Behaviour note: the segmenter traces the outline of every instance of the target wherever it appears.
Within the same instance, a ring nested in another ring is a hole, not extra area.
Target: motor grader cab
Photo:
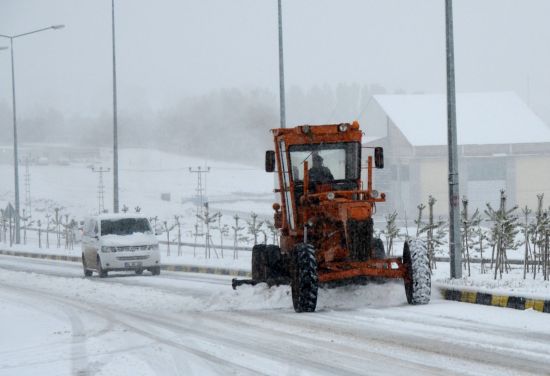
[[[280,203],[274,203],[274,225],[281,232],[279,245],[255,245],[252,251],[252,279],[246,280],[233,279],[233,288],[243,284],[254,284],[264,282],[270,285],[291,284],[293,305],[296,312],[313,312],[316,307],[318,288],[320,284],[329,286],[347,283],[362,282],[371,278],[400,278],[404,280],[407,301],[411,304],[426,304],[430,298],[430,272],[426,249],[421,241],[413,240],[405,242],[402,257],[386,258],[382,240],[373,238],[373,216],[376,211],[376,205],[385,201],[385,195],[373,189],[373,168],[384,168],[383,148],[363,148],[362,143],[362,133],[357,122],[317,126],[305,125],[292,128],[273,129],[275,150],[266,152],[266,171],[278,173],[278,187],[275,191],[280,194]],[[368,151],[366,188],[361,178],[363,150]]]

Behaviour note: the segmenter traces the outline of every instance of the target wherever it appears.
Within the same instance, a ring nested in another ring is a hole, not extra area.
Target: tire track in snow
[[[105,306],[90,308],[90,306],[81,302],[76,302],[65,297],[58,295],[53,292],[40,289],[37,290],[25,287],[6,284],[2,287],[8,287],[19,290],[26,293],[35,295],[40,299],[46,299],[62,305],[74,308],[82,312],[86,312],[116,324],[127,329],[133,333],[139,335],[157,343],[166,345],[185,352],[196,357],[207,361],[217,369],[221,369],[226,370],[220,374],[254,375],[258,375],[257,371],[232,361],[226,357],[218,356],[212,354],[207,351],[196,349],[189,345],[176,341],[172,339],[173,335],[171,331],[174,327],[163,323],[164,330],[169,329],[168,334],[164,337],[158,334],[158,320],[156,321],[157,325],[150,324],[155,321],[153,316],[147,314],[139,315],[128,312],[124,312]],[[133,349],[141,349],[145,346],[132,347],[112,352],[105,352],[95,356],[124,352]],[[149,331],[144,329],[149,327]]]

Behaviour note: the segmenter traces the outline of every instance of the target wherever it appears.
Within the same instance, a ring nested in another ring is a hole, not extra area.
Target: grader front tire
[[[419,239],[414,239],[404,243],[403,258],[403,263],[407,270],[407,274],[404,280],[407,302],[412,305],[428,304],[431,296],[431,273],[428,256],[427,249],[423,241]]]
[[[315,255],[315,248],[310,244],[302,244],[297,245],[294,251],[294,257],[293,274],[291,283],[292,297],[294,309],[297,313],[306,312],[314,312],[316,308],[318,291],[318,282],[317,261]]]

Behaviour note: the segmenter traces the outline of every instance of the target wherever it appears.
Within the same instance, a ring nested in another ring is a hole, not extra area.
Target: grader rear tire
[[[404,243],[403,258],[403,263],[407,270],[407,274],[404,280],[407,302],[413,305],[428,304],[431,296],[431,269],[430,271],[427,249],[423,241],[419,239],[414,239]]]
[[[318,282],[317,261],[315,255],[315,248],[310,244],[301,244],[296,245],[294,252],[294,261],[291,285],[293,305],[295,311],[299,313],[304,312],[314,312],[316,308],[318,291]]]
[[[267,263],[266,244],[258,244],[253,246],[252,253],[252,279],[259,282],[265,282],[267,279],[267,272],[266,267]]]

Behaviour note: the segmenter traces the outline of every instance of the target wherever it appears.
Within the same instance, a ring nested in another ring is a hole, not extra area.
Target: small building
[[[537,204],[537,194],[544,193],[547,198],[546,207],[550,202],[550,129],[515,93],[509,92],[457,94],[457,133],[458,139],[460,196],[468,196],[470,210],[477,208],[483,212],[488,202],[494,207],[498,207],[501,188],[506,190],[509,206],[518,205],[535,209]],[[436,215],[448,215],[447,109],[445,95],[376,95],[369,104],[362,125],[367,135],[382,137],[369,146],[379,145],[385,148],[386,169],[377,171],[375,183],[388,197],[387,211],[397,210],[401,214],[406,213],[411,220],[416,215],[418,203],[426,203],[430,194],[438,200],[434,208]]]

